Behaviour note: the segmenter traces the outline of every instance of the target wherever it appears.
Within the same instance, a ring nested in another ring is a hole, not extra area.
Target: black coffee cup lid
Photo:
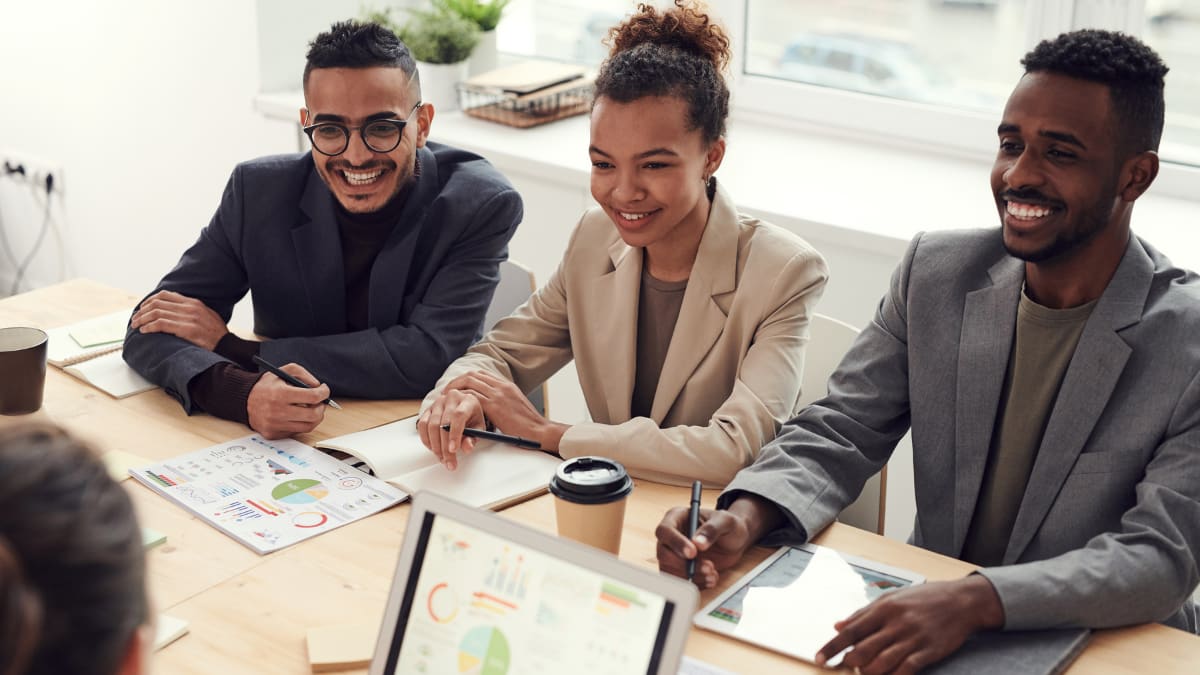
[[[633,489],[633,483],[626,470],[620,462],[602,457],[590,456],[583,456],[564,461],[559,466],[549,485],[550,491],[556,496],[567,501],[585,504],[600,504],[615,501],[624,497]]]

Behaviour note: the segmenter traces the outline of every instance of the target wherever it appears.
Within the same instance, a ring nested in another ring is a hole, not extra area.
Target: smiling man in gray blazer
[[[234,171],[216,215],[176,266],[133,314],[123,356],[130,365],[178,399],[189,413],[198,410],[248,424],[269,439],[309,431],[322,422],[327,397],[412,398],[425,395],[445,368],[477,338],[511,238],[522,216],[522,200],[505,178],[480,156],[427,141],[434,114],[433,104],[422,101],[418,72],[408,48],[389,30],[372,23],[343,22],[313,40],[304,75],[305,106],[299,117],[314,146],[311,153],[263,158],[240,164]],[[253,299],[255,333],[269,341],[246,341],[230,333],[226,325],[234,306],[248,291]],[[294,388],[253,364],[256,354],[316,388]]]
[[[1026,70],[1004,109],[992,182],[1002,228],[918,235],[910,245],[877,312],[830,380],[828,396],[801,412],[746,470],[740,471],[691,541],[682,534],[687,510],[672,510],[658,527],[660,567],[681,575],[685,560],[699,555],[697,582],[708,587],[754,543],[803,540],[826,527],[885,463],[905,431],[912,431],[917,512],[911,543],[980,565],[979,574],[890,593],[837,625],[839,633],[817,656],[821,662],[852,646],[843,662],[866,673],[915,671],[952,653],[976,630],[1118,625],[1156,621],[1195,631],[1197,615],[1189,597],[1200,577],[1200,280],[1130,233],[1132,206],[1157,176],[1166,67],[1154,52],[1132,37],[1100,31],[1078,31],[1041,44],[1023,60]],[[937,200],[937,186],[921,185],[913,195],[917,203]]]

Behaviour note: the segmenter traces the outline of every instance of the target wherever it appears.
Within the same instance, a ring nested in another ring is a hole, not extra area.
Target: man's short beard
[[[1012,256],[1028,263],[1040,263],[1049,262],[1069,254],[1083,247],[1101,233],[1105,231],[1109,225],[1108,218],[1096,214],[1096,218],[1088,217],[1089,226],[1082,231],[1072,231],[1055,238],[1050,244],[1038,250],[1032,251],[1026,251],[1016,250],[1008,245],[1007,241],[1002,237],[1006,251]],[[1090,211],[1086,216],[1092,216]]]

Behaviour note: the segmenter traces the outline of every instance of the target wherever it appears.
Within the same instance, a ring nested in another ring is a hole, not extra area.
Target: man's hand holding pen
[[[286,364],[281,369],[312,388],[303,388],[291,385],[270,372],[265,372],[251,390],[247,400],[247,410],[250,427],[268,439],[276,439],[311,431],[323,421],[326,406],[324,402],[330,395],[329,387],[319,382],[311,373],[297,364]]]
[[[712,588],[718,583],[721,572],[735,565],[750,547],[782,522],[783,516],[771,503],[755,495],[743,494],[724,510],[698,509],[698,525],[693,536],[688,537],[690,507],[676,507],[667,512],[655,531],[657,542],[656,552],[660,570],[681,577],[687,577],[688,562],[695,561],[693,581],[701,589]]]

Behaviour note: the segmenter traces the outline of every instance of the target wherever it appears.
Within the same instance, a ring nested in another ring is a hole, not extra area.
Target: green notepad
[[[167,539],[167,535],[151,528],[143,527],[142,532],[143,547],[147,550],[161,544],[165,543]]]
[[[182,619],[164,614],[159,614],[156,623],[156,634],[154,644],[154,651],[157,651],[178,639],[189,632],[189,625],[187,621]]]
[[[89,348],[107,344],[119,343],[123,341],[131,312],[127,311],[122,311],[74,324],[69,329],[69,334],[78,346],[82,348]]]

